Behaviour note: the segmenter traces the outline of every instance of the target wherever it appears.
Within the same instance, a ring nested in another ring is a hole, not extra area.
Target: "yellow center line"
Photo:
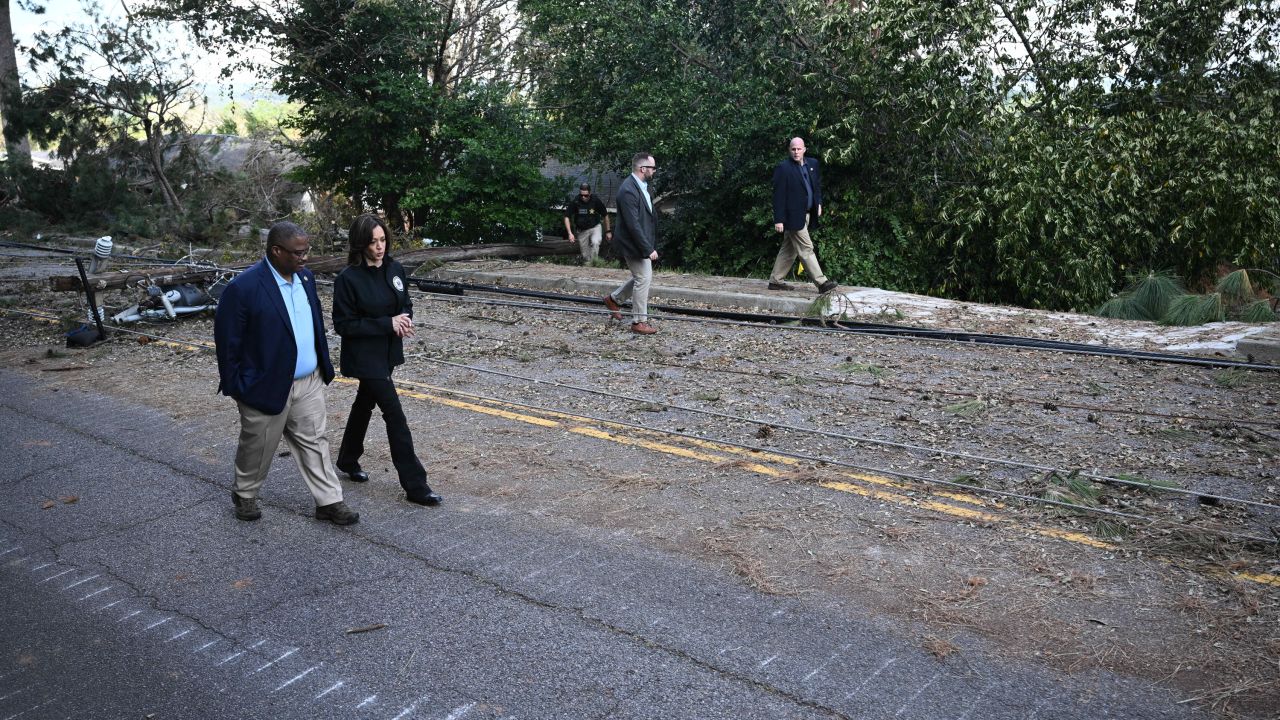
[[[742,462],[741,457],[771,462],[794,468],[802,463],[797,459],[762,451],[754,451],[704,440],[679,437],[681,441],[710,452],[704,452],[677,445],[634,437],[640,435],[672,437],[659,431],[642,430],[617,423],[596,420],[559,411],[531,410],[509,402],[497,400],[484,400],[489,404],[517,408],[525,412],[497,410],[491,407],[433,397],[413,391],[398,389],[403,395],[436,400],[455,407],[473,409],[490,414],[552,427],[562,424],[526,414],[530,411],[576,423],[572,425],[563,424],[566,430],[577,434],[659,452],[701,462],[720,464],[731,462],[746,470],[771,477],[785,477],[788,473],[760,462]],[[822,480],[818,485],[829,489],[858,495],[906,506],[926,509],[976,522],[1018,524],[1012,517],[925,498],[906,496],[898,493],[843,481]],[[1117,549],[1116,545],[1090,537],[1086,534],[1033,525],[1025,525],[1032,533],[1107,550]],[[830,474],[879,486],[918,491],[915,487],[877,475],[833,469]],[[957,498],[965,502],[976,499],[980,505],[988,504],[973,496],[959,493],[930,493],[935,496]],[[403,384],[449,393],[448,389],[410,381],[397,381]]]
[[[706,463],[722,464],[729,462],[748,471],[771,477],[786,477],[790,470],[802,464],[799,460],[763,451],[754,451],[705,440],[687,438],[551,410],[538,410],[499,400],[480,400],[482,404],[451,399],[435,394],[396,388],[401,395],[444,405],[544,427],[562,427],[568,432]],[[906,488],[919,492],[918,488],[880,476],[859,472],[832,470],[831,474],[874,485],[870,487],[840,480],[820,480],[816,484],[825,488],[913,508],[924,509],[974,522],[1015,526],[1035,535],[1109,551],[1119,550],[1120,546],[1082,533],[1029,523],[1020,523],[1016,517],[919,497],[902,495],[882,488]],[[1228,579],[1241,579],[1280,588],[1280,576],[1274,574],[1243,572],[1225,573],[1212,571],[1208,573]],[[930,493],[935,496],[1004,509],[1002,505],[961,493]],[[412,381],[398,380],[397,382],[446,394],[466,394]],[[692,448],[635,436],[677,437]],[[766,461],[787,467],[787,471],[759,462],[742,462],[743,458]],[[339,383],[356,384],[356,379],[336,378]],[[528,412],[535,412],[549,417],[538,417]],[[501,409],[493,405],[505,406],[513,410]]]

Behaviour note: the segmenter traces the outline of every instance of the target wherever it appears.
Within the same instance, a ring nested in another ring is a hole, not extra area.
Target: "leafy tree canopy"
[[[421,0],[351,0],[254,3],[250,8],[232,0],[155,0],[149,11],[164,17],[185,20],[206,46],[226,49],[250,43],[265,47],[275,59],[267,69],[277,91],[299,104],[299,113],[288,123],[299,132],[298,151],[310,161],[303,173],[310,182],[340,191],[361,206],[379,208],[436,240],[455,242],[533,236],[560,189],[536,172],[548,152],[551,136],[546,124],[522,98],[523,74],[511,61],[510,46],[520,38],[507,0],[467,0],[443,4]],[[497,160],[516,165],[497,169]],[[497,182],[517,184],[490,189]]]
[[[711,0],[585,4],[569,0],[521,0],[531,34],[527,55],[541,99],[574,134],[573,148],[584,158],[616,166],[634,147],[652,148],[665,168],[661,189],[681,197],[681,216],[667,239],[690,265],[718,272],[765,272],[777,239],[768,231],[768,166],[782,158],[787,136],[799,134],[825,163],[826,227],[817,240],[824,267],[844,282],[1060,308],[1092,306],[1105,299],[1134,264],[1165,266],[1198,283],[1220,264],[1262,264],[1274,255],[1280,220],[1276,45],[1280,3],[1249,0],[1119,0],[940,2],[929,0],[866,2]]]

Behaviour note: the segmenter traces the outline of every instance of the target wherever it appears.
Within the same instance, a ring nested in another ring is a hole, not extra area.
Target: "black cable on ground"
[[[798,323],[813,330],[837,333],[843,332],[861,334],[894,336],[1012,347],[1023,349],[1039,350],[1208,367],[1235,368],[1263,371],[1280,372],[1280,366],[1269,364],[1181,355],[1170,353],[1126,349],[1063,341],[1045,340],[1015,336],[934,329],[866,322],[837,321],[815,318],[734,311],[691,308],[651,303],[649,307],[670,314],[771,325]],[[599,298],[568,294],[479,284],[440,281],[436,283],[447,288],[446,294],[461,295],[467,290],[593,305],[603,304]]]
[[[1063,507],[1082,512],[1164,524],[1242,541],[1270,545],[1276,545],[1280,540],[1249,535],[1211,528],[1205,528],[1183,523],[1061,501],[1018,494],[993,488],[986,488],[930,479],[903,472],[876,469],[884,474],[916,480],[935,485],[955,487],[971,493],[985,493],[1040,504]],[[871,469],[848,462],[770,448],[764,448],[621,421],[591,418],[669,435],[719,442],[725,445],[770,452],[784,456],[864,470]],[[429,362],[565,388],[630,400],[644,399],[620,395],[559,382],[544,380],[433,358],[424,358]],[[762,421],[668,403],[649,400],[678,409],[789,429],[798,430],[908,449],[923,449],[918,446],[886,441],[877,441]],[[139,331],[117,328],[120,332],[161,341],[186,345],[193,348],[213,351],[215,346],[200,341],[181,340]],[[1136,486],[1149,491],[1163,491],[1177,493],[1191,493],[1180,488],[1170,488],[1081,473],[1081,476],[1126,485]],[[935,449],[931,451],[963,457],[985,459],[992,462],[1038,469],[1042,466]],[[1270,509],[1278,507],[1265,503],[1227,496],[1199,495],[1207,498]],[[8,312],[33,317],[50,317],[39,313],[11,308],[0,308],[0,312]],[[502,401],[550,412],[565,412],[506,400]],[[463,391],[440,388],[445,391],[468,395]],[[494,397],[485,400],[500,401]]]

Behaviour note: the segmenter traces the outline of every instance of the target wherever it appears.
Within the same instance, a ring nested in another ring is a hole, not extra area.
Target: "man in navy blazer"
[[[614,319],[622,319],[620,303],[630,296],[632,300],[632,332],[645,336],[658,332],[648,321],[647,304],[652,277],[652,262],[660,257],[656,249],[656,220],[649,185],[656,171],[656,162],[649,152],[639,152],[632,157],[633,172],[620,184],[616,200],[618,218],[615,224],[614,243],[631,272],[631,278],[602,299]]]
[[[824,275],[817,259],[809,232],[810,226],[816,226],[818,217],[822,215],[822,198],[820,176],[817,159],[805,157],[805,144],[802,138],[794,137],[789,142],[789,158],[778,164],[773,172],[773,214],[775,231],[783,234],[783,241],[770,275],[768,286],[770,290],[789,290],[794,288],[783,282],[798,257],[821,293],[827,293],[839,286]]]
[[[220,296],[215,319],[215,341],[220,380],[218,391],[236,400],[240,415],[241,430],[236,456],[232,499],[238,520],[256,520],[262,516],[257,497],[282,436],[285,440],[316,503],[316,517],[340,525],[351,525],[360,517],[343,502],[342,488],[331,465],[326,429],[325,385],[334,378],[314,275],[304,267],[311,248],[306,232],[294,223],[280,222],[270,227],[265,258],[229,283]]]

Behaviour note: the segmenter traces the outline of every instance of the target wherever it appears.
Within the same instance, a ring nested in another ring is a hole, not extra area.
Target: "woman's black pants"
[[[429,491],[425,469],[417,457],[413,445],[412,435],[393,383],[390,378],[359,378],[358,390],[347,421],[336,463],[339,470],[349,471],[359,467],[359,460],[364,451],[364,441],[374,406],[380,408],[386,425],[391,456],[402,486],[409,497],[418,497]]]

